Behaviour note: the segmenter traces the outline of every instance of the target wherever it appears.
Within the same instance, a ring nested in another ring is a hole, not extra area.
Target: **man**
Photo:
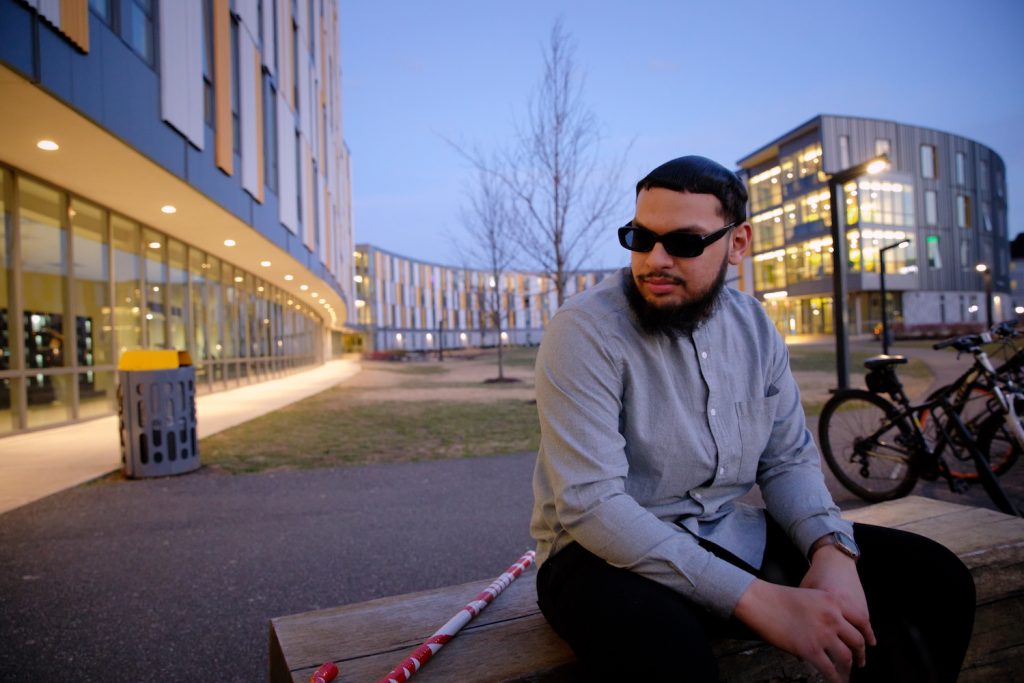
[[[729,264],[739,264],[751,241],[751,227],[745,217],[746,191],[736,175],[711,160],[690,155],[661,165],[638,183],[635,218],[618,232],[621,244],[632,251],[630,266],[569,301],[550,322],[537,359],[536,382],[542,437],[534,479],[535,508],[530,529],[538,542],[538,597],[544,616],[575,651],[590,680],[716,681],[718,670],[709,643],[716,635],[754,635],[811,663],[828,680],[955,681],[970,637],[975,606],[973,579],[954,554],[935,543],[907,533],[844,522],[824,484],[817,448],[807,428],[784,343],[756,300],[723,286]],[[767,511],[737,501],[757,483]]]

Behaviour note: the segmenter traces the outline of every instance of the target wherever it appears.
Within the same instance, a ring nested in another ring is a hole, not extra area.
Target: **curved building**
[[[984,145],[957,135],[889,121],[821,114],[738,161],[748,183],[753,230],[753,293],[761,300],[783,334],[831,334],[833,278],[829,177],[885,153],[891,166],[878,175],[865,175],[843,184],[843,216],[848,244],[847,288],[850,335],[870,334],[881,319],[880,254],[884,256],[889,320],[908,334],[924,333],[958,324],[985,324],[986,297],[990,297],[994,322],[1013,316],[1010,299],[1005,166],[999,155]],[[909,239],[909,245],[881,250]]]
[[[337,0],[180,0],[160,2],[137,0],[0,0],[0,307],[0,435],[114,413],[117,362],[122,352],[140,347],[189,350],[197,369],[198,391],[214,391],[277,376],[299,366],[320,363],[331,353],[331,334],[346,326],[353,276],[348,153],[342,136]]]

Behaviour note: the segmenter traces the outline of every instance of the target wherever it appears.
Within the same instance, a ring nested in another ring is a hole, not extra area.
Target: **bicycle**
[[[987,457],[994,473],[1000,476],[1009,470],[1024,450],[1024,444],[1020,444],[1007,427],[999,399],[991,391],[989,373],[976,361],[954,382],[935,391],[927,399],[932,400],[944,393],[949,394],[952,405],[976,440],[979,448]],[[1007,395],[1018,396],[1020,392],[1018,388],[1023,386],[1021,372],[1024,365],[1024,352],[1015,342],[1022,335],[1015,329],[1015,322],[1008,321],[995,326],[986,334],[954,338],[937,344],[932,348],[941,349],[959,342],[969,350],[974,343],[979,347],[990,342],[999,342],[999,347],[986,354],[990,360],[997,355],[1004,360],[994,371],[994,379]],[[968,449],[955,442],[949,452],[953,457],[947,459],[950,476],[976,481],[977,475]],[[931,420],[929,411],[925,409],[918,414],[922,429],[929,444],[936,444],[935,422]],[[1024,406],[1015,406],[1020,414]]]
[[[974,355],[974,364],[971,370],[921,403],[911,404],[896,373],[896,366],[908,362],[904,356],[879,356],[865,360],[867,389],[846,389],[837,391],[824,405],[819,422],[819,439],[824,459],[841,484],[857,496],[869,502],[878,502],[903,497],[913,489],[919,479],[932,481],[943,477],[952,492],[964,493],[972,481],[952,474],[945,454],[959,460],[958,453],[963,453],[975,465],[976,477],[999,510],[1019,517],[1021,513],[1003,490],[980,442],[987,439],[990,446],[999,430],[1006,429],[1018,447],[1024,448],[1024,430],[1017,415],[1018,392],[1007,393],[981,345],[992,338],[987,335],[968,335],[936,344],[937,349],[949,346]],[[990,415],[977,425],[977,435],[964,422],[955,402],[956,393],[969,383],[986,389],[995,399]],[[932,439],[927,438],[919,417],[928,414],[935,430]]]

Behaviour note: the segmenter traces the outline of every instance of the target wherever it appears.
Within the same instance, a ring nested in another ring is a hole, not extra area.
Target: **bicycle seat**
[[[864,361],[864,365],[868,370],[872,370],[902,364],[906,364],[908,361],[906,357],[899,355],[880,355],[868,359]]]

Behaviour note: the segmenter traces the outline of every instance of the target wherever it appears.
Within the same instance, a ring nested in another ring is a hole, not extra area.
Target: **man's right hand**
[[[810,663],[831,683],[847,683],[855,660],[862,661],[865,647],[865,635],[844,614],[839,597],[825,590],[781,586],[756,579],[741,596],[733,615],[767,642]]]

